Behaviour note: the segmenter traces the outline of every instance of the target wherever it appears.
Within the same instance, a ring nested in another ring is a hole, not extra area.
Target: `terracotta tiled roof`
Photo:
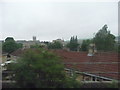
[[[31,48],[21,49],[22,48],[18,49],[12,53],[11,54],[15,56],[20,56],[25,52]],[[35,48],[30,49],[37,52],[39,52],[39,50]]]
[[[118,53],[108,52],[102,52],[98,53],[93,56],[87,56],[88,53],[86,52],[75,52],[60,50],[54,50],[52,51],[56,53],[63,58],[63,62],[64,62],[66,67],[69,68],[73,68],[78,70],[82,72],[92,73],[90,74],[92,74],[101,76],[113,79],[119,79],[120,75],[117,73],[119,72],[118,69],[118,63],[120,63],[120,61],[117,60],[120,60],[118,56]]]
[[[120,78],[120,74],[119,76],[118,71],[119,73],[118,68],[118,63],[120,63],[120,58],[117,56],[119,56],[118,53],[110,52],[102,52],[98,53],[93,56],[87,56],[88,53],[86,52],[75,52],[63,50],[49,50],[52,52],[56,54],[61,57],[64,63],[66,68],[73,68],[82,72],[86,72],[92,74],[101,76],[113,79],[118,79]],[[16,56],[20,56],[25,50],[20,49],[16,51],[12,53],[12,54]]]

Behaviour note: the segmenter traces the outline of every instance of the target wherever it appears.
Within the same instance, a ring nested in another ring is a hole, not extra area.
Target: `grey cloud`
[[[77,35],[79,39],[80,38],[91,38],[93,37],[93,33],[96,33],[104,24],[108,24],[109,29],[111,30],[113,34],[117,35],[118,31],[117,23],[118,24],[117,19],[118,21],[117,12],[117,2],[111,3],[113,2],[106,2],[100,3],[96,2],[92,3],[93,2],[84,3],[80,2],[78,3],[33,3],[35,4],[29,3],[13,3],[15,4],[10,3],[0,4],[1,9],[0,18],[2,18],[2,24],[0,24],[2,28],[2,39],[6,38],[8,36],[14,36],[15,39],[28,39],[26,40],[32,39],[33,34],[34,35],[37,36],[39,40],[51,40],[59,38],[69,39],[72,35]]]

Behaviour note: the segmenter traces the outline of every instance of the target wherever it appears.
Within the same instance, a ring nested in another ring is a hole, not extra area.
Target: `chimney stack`
[[[97,51],[95,47],[95,44],[92,43],[89,45],[88,56],[93,56],[96,52],[97,54]]]

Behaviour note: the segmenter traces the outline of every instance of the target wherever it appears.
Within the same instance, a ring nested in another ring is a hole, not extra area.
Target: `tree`
[[[71,37],[70,41],[67,45],[68,48],[72,51],[77,51],[78,46],[79,46],[77,38],[77,35],[75,39],[74,37],[75,36]]]
[[[92,43],[92,40],[88,39],[87,40],[83,40],[81,47],[81,51],[88,51],[89,44]]]
[[[63,47],[62,43],[58,42],[60,41],[56,41],[53,43],[49,43],[48,45],[48,49],[62,49]]]
[[[24,47],[23,46],[23,44],[22,43],[18,43],[17,45],[17,49],[20,48]]]
[[[120,53],[120,45],[118,45],[118,53]]]
[[[17,44],[13,38],[11,37],[7,37],[5,40],[5,41],[2,46],[3,51],[9,53],[11,53],[19,48],[22,48],[22,44]]]
[[[114,35],[110,33],[111,32],[106,29],[108,28],[107,25],[105,25],[102,27],[103,28],[99,30],[96,34],[93,40],[98,50],[109,51],[113,50],[114,48],[115,40],[115,36]]]
[[[66,76],[64,71],[64,67],[62,63],[62,62],[59,57],[54,54],[43,49],[28,49],[23,55],[20,59],[17,60],[17,63],[10,64],[8,67],[10,69],[14,72],[15,76],[13,78],[16,82],[15,86],[22,88],[69,88],[80,87],[80,84],[78,82],[71,79],[67,77]]]
[[[5,39],[5,43],[7,41],[14,41],[14,38],[12,37],[8,37]]]

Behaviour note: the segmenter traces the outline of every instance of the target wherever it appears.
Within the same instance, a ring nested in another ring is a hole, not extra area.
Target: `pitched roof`
[[[118,69],[118,65],[120,62],[120,57],[117,56],[120,56],[120,55],[117,54],[119,53],[109,52],[99,52],[93,56],[87,56],[88,53],[86,52],[77,52],[62,50],[49,50],[52,52],[56,54],[61,57],[64,63],[66,68],[73,69],[75,69],[81,72],[84,72],[100,76],[109,78],[113,79],[117,79],[118,80],[120,76],[118,73],[119,73]],[[25,52],[25,50],[19,49],[18,50],[12,53],[12,55],[19,56],[24,52]]]
[[[93,56],[87,56],[88,53],[86,52],[74,52],[62,50],[54,50],[52,51],[58,54],[58,55],[62,57],[66,67],[69,68],[73,68],[82,72],[86,72],[91,74],[95,74],[96,75],[105,77],[113,79],[119,79],[119,75],[120,76],[118,73],[119,72],[118,69],[118,63],[120,63],[120,59],[118,59],[119,57],[118,58],[118,53],[110,52],[102,52],[98,53]]]

